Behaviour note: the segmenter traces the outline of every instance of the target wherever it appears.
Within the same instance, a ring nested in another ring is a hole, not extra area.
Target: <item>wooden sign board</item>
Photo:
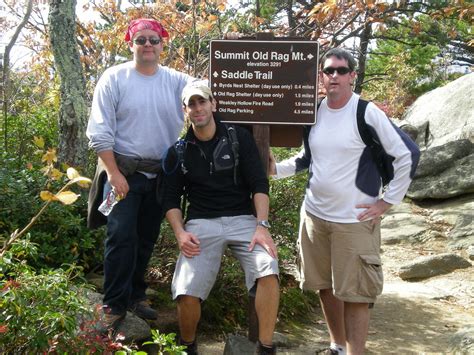
[[[212,91],[217,101],[217,112],[222,121],[251,124],[306,125],[315,123],[318,85],[317,80],[319,49],[318,42],[302,41],[215,40],[210,43],[210,67],[209,78]]]

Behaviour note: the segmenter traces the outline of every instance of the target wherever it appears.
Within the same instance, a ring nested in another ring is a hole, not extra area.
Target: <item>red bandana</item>
[[[157,21],[153,19],[139,18],[141,19],[132,20],[127,30],[125,37],[125,42],[130,42],[133,38],[134,34],[139,31],[146,30],[151,30],[157,33],[161,38],[170,37],[168,33],[162,25]]]

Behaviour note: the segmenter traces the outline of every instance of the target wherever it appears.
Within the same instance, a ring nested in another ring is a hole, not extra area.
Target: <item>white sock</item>
[[[341,355],[346,355],[346,347],[333,342],[331,342],[330,345],[330,349],[338,351],[338,354]]]

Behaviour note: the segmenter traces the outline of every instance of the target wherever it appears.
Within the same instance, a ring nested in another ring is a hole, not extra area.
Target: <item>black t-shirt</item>
[[[235,128],[239,144],[238,164],[235,170],[235,159],[225,125],[217,121],[216,135],[210,140],[205,142],[197,140],[193,133],[192,128],[189,129],[185,139],[185,148],[183,152],[183,164],[176,164],[178,157],[175,147],[170,149],[166,160],[166,166],[178,166],[173,172],[165,175],[165,186],[163,204],[164,211],[174,208],[180,208],[180,199],[186,190],[188,205],[186,220],[200,218],[211,218],[249,214],[253,213],[251,196],[256,193],[263,193],[268,194],[269,186],[254,139],[247,130],[237,126]]]

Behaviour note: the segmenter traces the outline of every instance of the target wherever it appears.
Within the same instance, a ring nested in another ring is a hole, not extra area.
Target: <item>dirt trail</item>
[[[474,274],[470,268],[418,282],[405,282],[398,277],[396,272],[401,264],[422,255],[446,252],[445,242],[429,243],[429,251],[423,247],[410,244],[384,246],[382,257],[384,264],[385,282],[384,291],[372,311],[366,354],[449,354],[451,338],[458,330],[474,325]],[[305,325],[294,334],[287,333],[283,328],[277,330],[289,338],[291,346],[287,348],[279,348],[279,354],[313,354],[327,345],[327,332],[321,312],[317,308],[312,324]],[[200,344],[200,353],[205,354],[223,354],[224,342],[203,338]]]

